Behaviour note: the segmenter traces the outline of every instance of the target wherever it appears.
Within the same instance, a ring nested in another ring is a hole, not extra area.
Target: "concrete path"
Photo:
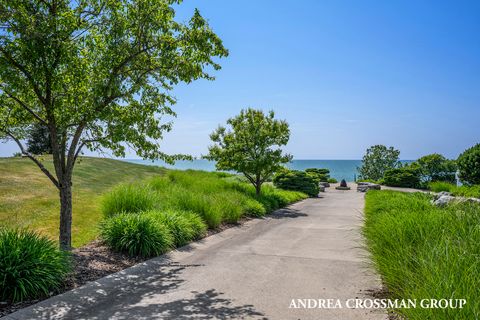
[[[368,267],[368,259],[362,245],[359,229],[361,225],[364,194],[353,191],[336,191],[331,188],[318,199],[308,199],[277,212],[274,216],[261,220],[252,220],[239,227],[232,228],[167,255],[154,259],[14,313],[4,319],[241,319],[386,319],[384,311],[368,309],[348,309],[345,305],[348,299],[372,299],[367,290],[378,290],[380,282]],[[297,299],[316,299],[339,299],[343,308],[332,309],[318,308],[289,308],[301,306]]]

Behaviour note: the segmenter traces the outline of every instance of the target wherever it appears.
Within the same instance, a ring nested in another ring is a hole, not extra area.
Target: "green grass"
[[[265,185],[260,195],[256,195],[254,187],[227,174],[188,170],[180,171],[171,170],[165,176],[148,179],[143,182],[118,186],[104,197],[102,206],[106,220],[102,225],[102,237],[113,250],[125,252],[132,256],[153,256],[169,249],[161,240],[166,238],[157,232],[159,227],[167,229],[172,238],[172,246],[180,247],[204,236],[208,227],[213,229],[224,223],[234,223],[246,215],[259,217],[270,211],[307,197],[302,193],[277,189],[269,185]]]
[[[290,202],[302,199],[305,195],[278,190],[269,185],[265,185],[261,197],[256,199],[254,188],[235,176],[225,173],[211,173],[192,171],[183,172],[171,171],[162,168],[135,164],[109,159],[82,157],[75,167],[73,179],[73,213],[72,240],[75,247],[83,245],[99,236],[98,226],[104,217],[102,209],[112,214],[118,211],[128,211],[147,210],[156,208],[192,211],[200,214],[209,225],[214,227],[223,222],[234,221],[244,215],[261,216],[265,213],[277,208],[286,198]],[[26,228],[33,229],[54,240],[58,240],[59,207],[58,191],[48,179],[31,160],[24,158],[0,158],[0,225],[12,228]],[[137,199],[123,199],[120,190],[130,183],[140,187],[137,192]],[[104,196],[114,189],[118,191],[118,197],[113,203],[107,204]],[[50,157],[43,157],[42,161],[49,170],[53,169]],[[152,199],[147,184],[160,199]],[[167,172],[169,177],[162,178]]]
[[[246,215],[258,217],[293,202],[306,198],[304,193],[281,190],[267,184],[263,186],[261,195],[257,197],[253,186],[235,179],[227,174],[212,173],[192,170],[182,171],[170,170],[166,175],[153,178],[137,184],[117,187],[110,193],[105,196],[103,201],[105,213],[108,217],[113,211],[118,212],[126,211],[125,207],[131,207],[130,203],[142,202],[145,197],[144,193],[149,194],[149,198],[156,200],[153,209],[162,211],[175,210],[188,211],[198,214],[207,224],[209,228],[215,228],[224,223],[234,223]],[[152,209],[149,202],[148,209]],[[144,191],[138,192],[141,187]],[[118,209],[111,210],[112,206]],[[140,209],[135,212],[145,211]]]
[[[139,185],[128,185],[122,184],[115,187],[110,193],[102,202],[102,212],[108,217],[112,216],[119,213],[132,213],[150,210],[154,208],[156,204],[156,194],[149,186]]]
[[[451,193],[456,196],[473,197],[480,198],[480,185],[466,186],[468,185],[457,186],[447,182],[431,182],[428,186],[431,191],[438,192],[446,191]]]
[[[393,299],[454,299],[468,299],[463,309],[427,309],[417,308],[396,310],[408,319],[480,319],[480,240],[480,206],[473,204],[458,204],[440,208],[430,205],[430,196],[422,193],[403,193],[392,191],[369,191],[366,197],[364,234],[375,265],[382,277]]]
[[[31,160],[22,158],[0,158],[0,225],[11,227],[26,227],[37,230],[55,240],[58,240],[59,207],[58,191],[48,179]],[[101,210],[101,196],[120,183],[129,183],[164,174],[165,169],[153,166],[146,166],[109,159],[82,157],[75,167],[73,179],[73,246],[79,246],[85,244],[97,237],[98,233],[97,225],[103,218]],[[47,168],[52,169],[51,157],[44,157],[43,162]]]

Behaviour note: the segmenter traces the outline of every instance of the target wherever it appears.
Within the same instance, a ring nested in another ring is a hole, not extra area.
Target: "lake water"
[[[291,169],[298,170],[303,170],[309,168],[326,168],[330,170],[330,176],[338,180],[344,179],[347,181],[353,181],[355,175],[358,177],[357,167],[361,165],[362,160],[291,160],[293,161],[286,165]],[[190,161],[178,161],[173,165],[169,165],[161,161],[152,161],[137,159],[127,159],[124,161],[147,165],[154,165],[182,170],[192,169],[196,170],[215,171],[215,163],[207,160],[201,159]]]

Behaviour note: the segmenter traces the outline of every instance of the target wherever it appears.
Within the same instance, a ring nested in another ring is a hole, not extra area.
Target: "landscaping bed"
[[[71,255],[66,255],[59,251],[55,242],[44,235],[24,229],[5,230],[2,236],[6,241],[0,247],[4,260],[0,261],[0,270],[5,277],[0,281],[3,296],[0,301],[9,301],[0,304],[0,317],[49,297],[64,292],[134,265],[147,259],[158,256],[194,241],[240,224],[254,217],[261,217],[289,204],[303,199],[308,196],[300,192],[280,190],[270,185],[263,186],[261,195],[257,195],[254,188],[230,174],[195,171],[169,171],[163,176],[158,176],[139,182],[118,185],[103,197],[100,205],[104,218],[99,224],[92,224],[90,228],[100,230],[100,238],[82,247],[73,250]],[[57,273],[57,266],[63,267],[62,271]]]
[[[63,286],[52,292],[50,296],[60,294],[83,285],[90,281],[94,281],[98,279],[127,268],[146,260],[140,257],[130,257],[125,254],[112,251],[100,241],[96,240],[82,247],[72,250],[72,260],[73,270],[71,274],[66,280]],[[48,296],[38,299],[32,299],[12,304],[8,304],[4,301],[0,306],[0,317],[4,316],[11,313],[48,298]]]

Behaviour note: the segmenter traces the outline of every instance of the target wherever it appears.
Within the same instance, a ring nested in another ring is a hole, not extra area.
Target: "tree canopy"
[[[467,149],[461,154],[460,154],[457,160],[458,167],[460,179],[465,183],[470,184],[480,184],[480,143],[479,143]]]
[[[291,155],[284,154],[280,147],[288,143],[290,132],[288,123],[283,120],[277,120],[273,111],[266,113],[260,110],[249,108],[245,110],[242,110],[238,116],[228,119],[227,124],[229,128],[221,126],[210,135],[211,139],[214,143],[209,149],[209,154],[206,158],[216,161],[216,168],[219,170],[233,170],[242,173],[255,187],[258,195],[261,189],[261,185],[286,163],[292,159]]]
[[[419,168],[423,183],[424,182],[444,181],[451,182],[455,182],[455,174],[457,169],[454,161],[447,159],[442,155],[434,153],[434,154],[427,155],[420,158],[416,161],[419,167]]]
[[[181,4],[180,0],[32,0],[20,1],[0,0],[0,138],[11,139],[17,143],[23,154],[31,158],[59,189],[61,196],[62,212],[72,212],[68,200],[74,163],[84,147],[94,150],[108,149],[116,156],[124,156],[126,147],[132,148],[139,157],[171,161],[178,157],[166,155],[160,149],[159,143],[163,133],[171,129],[171,123],[161,118],[176,115],[172,109],[175,99],[170,92],[174,85],[199,79],[213,79],[209,72],[221,68],[214,58],[227,56],[228,52],[224,47],[221,40],[210,28],[197,9],[186,23],[176,22],[173,5]],[[22,142],[27,136],[29,128],[36,124],[41,124],[49,129],[55,173],[48,171],[43,164],[25,149]],[[70,227],[62,219],[65,215],[61,213],[60,232],[61,244],[69,246],[67,231]]]
[[[358,168],[360,175],[361,179],[373,180],[377,181],[384,177],[384,175],[387,170],[399,167],[400,164],[399,159],[400,151],[392,147],[387,148],[386,146],[382,145],[374,145],[367,149],[366,153],[362,160],[362,166]]]

